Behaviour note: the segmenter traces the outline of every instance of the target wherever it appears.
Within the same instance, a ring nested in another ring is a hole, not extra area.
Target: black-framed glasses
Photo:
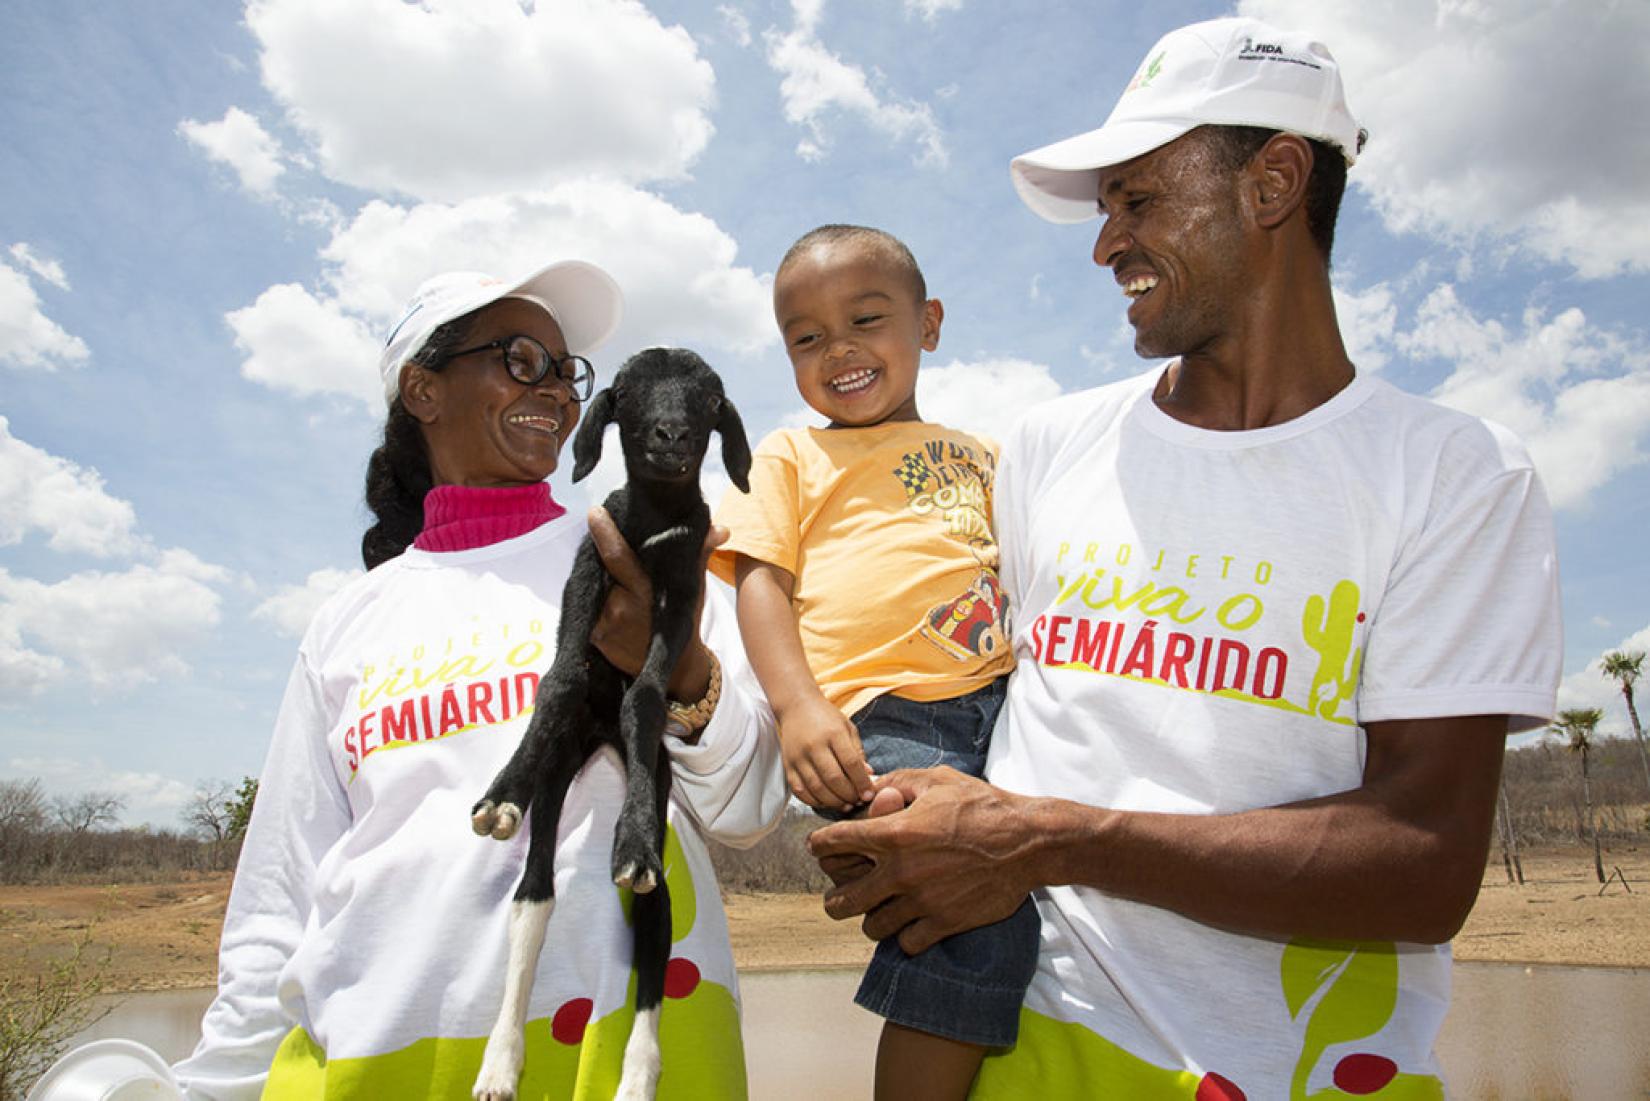
[[[592,364],[582,356],[570,354],[557,356],[534,338],[520,333],[454,353],[448,358],[453,359],[479,352],[500,349],[505,368],[514,380],[526,386],[538,385],[553,369],[558,379],[569,388],[575,400],[581,403],[589,399],[593,391],[595,373]]]

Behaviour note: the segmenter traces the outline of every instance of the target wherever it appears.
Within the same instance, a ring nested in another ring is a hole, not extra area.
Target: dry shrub
[[[1520,844],[1547,844],[1592,843],[1586,831],[1579,756],[1553,740],[1545,740],[1505,752],[1503,771],[1514,826]],[[1602,842],[1644,842],[1650,796],[1635,742],[1627,738],[1600,738],[1594,742],[1589,761],[1590,785],[1595,822]]]
[[[821,893],[831,884],[807,850],[806,838],[824,822],[809,812],[800,812],[794,809],[787,812],[779,826],[750,849],[736,849],[714,843],[709,846],[719,883],[725,891],[737,893]]]
[[[69,955],[49,963],[44,973],[0,975],[0,1101],[19,1101],[39,1077],[66,1051],[72,1039],[106,1014],[113,1005],[98,1005],[98,998],[106,992],[107,950],[95,955],[90,948],[92,931],[90,926],[80,936]]]

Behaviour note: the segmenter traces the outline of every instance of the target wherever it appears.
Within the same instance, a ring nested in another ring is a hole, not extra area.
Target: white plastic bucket
[[[155,1052],[145,1045],[131,1040],[112,1038],[90,1042],[65,1054],[39,1080],[27,1095],[26,1101],[182,1101],[183,1094],[168,1064]]]

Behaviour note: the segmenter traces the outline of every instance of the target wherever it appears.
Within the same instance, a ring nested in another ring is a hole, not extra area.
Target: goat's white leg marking
[[[637,1012],[625,1050],[622,1078],[614,1101],[653,1101],[660,1073],[661,1059],[658,1037],[659,1006]]]
[[[533,981],[554,899],[537,902],[511,902],[508,936],[509,950],[503,1002],[486,1046],[482,1065],[472,1092],[475,1101],[513,1101],[524,1058],[524,1031]]]

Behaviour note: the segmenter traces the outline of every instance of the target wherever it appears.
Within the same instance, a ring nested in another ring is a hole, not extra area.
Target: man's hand
[[[590,534],[599,554],[614,582],[591,634],[591,642],[615,667],[633,677],[640,672],[650,642],[652,587],[644,568],[605,509],[596,505],[588,514]],[[691,701],[700,699],[708,688],[710,675],[710,656],[696,631],[672,674],[668,691],[673,699]],[[712,551],[729,537],[727,529],[713,525],[707,532],[701,551],[700,570],[704,570]],[[697,625],[703,608],[704,593],[702,588],[693,619]]]
[[[781,742],[787,781],[793,794],[815,809],[849,810],[873,798],[872,775],[865,759],[856,727],[841,711],[816,692],[779,716]]]
[[[824,896],[827,914],[838,920],[863,914],[865,935],[878,941],[898,932],[901,948],[914,955],[949,935],[1005,919],[1038,884],[1030,863],[1039,835],[1032,815],[1033,802],[944,767],[926,770],[901,770],[885,777],[878,787],[897,790],[907,803],[906,809],[826,826],[810,835],[810,851],[838,884]],[[883,809],[884,796],[879,791],[877,807]]]

